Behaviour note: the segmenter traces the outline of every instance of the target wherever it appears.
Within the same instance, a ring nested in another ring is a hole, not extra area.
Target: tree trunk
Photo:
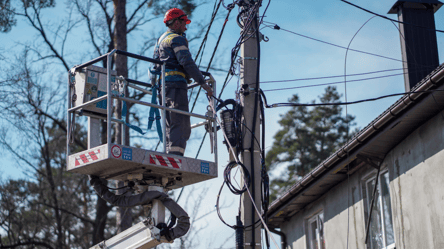
[[[99,196],[98,196],[96,204],[96,212],[95,225],[93,231],[92,245],[95,245],[104,240],[105,240],[104,232],[106,227],[107,215],[112,208],[112,206],[108,206],[107,202]]]
[[[114,47],[119,50],[127,51],[127,30],[126,7],[126,0],[113,0],[114,6],[115,25],[113,41],[114,41]],[[117,224],[118,228],[118,233],[127,229],[132,226],[132,214],[131,209],[123,208],[119,207],[116,219]],[[118,76],[128,77],[127,57],[117,54],[115,58],[116,71]],[[116,127],[115,137],[115,142],[122,145],[122,129],[120,124],[117,124]],[[129,134],[128,127],[125,127],[124,145],[129,145]],[[122,117],[121,116],[121,103],[116,103],[116,112],[118,118]],[[123,186],[123,182],[118,182],[117,185],[119,187]]]

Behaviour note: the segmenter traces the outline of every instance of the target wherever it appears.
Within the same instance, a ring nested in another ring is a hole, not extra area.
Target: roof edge
[[[282,196],[271,203],[268,212],[270,218],[276,214],[287,202],[294,195],[305,189],[306,186],[316,181],[318,176],[330,169],[336,164],[346,157],[351,151],[360,147],[365,147],[364,143],[368,142],[371,136],[380,132],[382,127],[395,119],[398,114],[407,108],[413,106],[417,99],[428,94],[426,91],[433,87],[444,83],[444,63],[432,72],[413,88],[410,94],[406,94],[397,101],[351,139],[344,145],[305,176],[286,191]]]

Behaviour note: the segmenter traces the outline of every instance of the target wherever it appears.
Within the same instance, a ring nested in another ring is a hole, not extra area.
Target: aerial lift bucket
[[[204,115],[186,112],[166,107],[164,102],[160,105],[124,97],[118,92],[119,82],[116,72],[109,68],[103,68],[92,65],[105,59],[107,60],[106,65],[111,65],[111,58],[115,53],[141,60],[162,65],[162,75],[165,76],[165,69],[166,63],[149,58],[119,50],[114,50],[109,53],[71,69],[69,73],[68,103],[67,166],[68,172],[97,176],[107,180],[115,180],[134,183],[140,187],[155,188],[164,192],[218,177],[217,176],[217,142],[215,113],[211,112]],[[165,112],[170,111],[202,119],[204,121],[191,126],[195,128],[205,125],[210,133],[211,145],[214,150],[214,161],[210,161],[167,154],[165,142],[162,151],[156,151],[132,146],[113,143],[111,136],[112,123],[125,123],[113,115],[113,99],[116,99],[162,110],[162,117],[163,141],[165,141]],[[159,211],[156,218],[139,223],[106,242],[106,247],[92,247],[95,248],[151,248],[161,242],[156,224],[164,220],[164,209],[162,214],[162,205],[156,202]],[[76,115],[83,115],[88,117],[88,149],[71,154],[72,142],[75,138],[74,127]],[[129,87],[148,93],[150,92],[138,86],[152,86],[149,84],[129,79],[125,79]],[[101,144],[101,119],[107,123],[106,144]],[[210,73],[202,73],[212,79],[213,92],[216,92],[216,84]],[[117,241],[133,243],[134,247],[116,243]],[[162,77],[162,93],[165,93],[164,77]],[[109,247],[112,243],[119,247]],[[166,100],[164,95],[161,100]]]

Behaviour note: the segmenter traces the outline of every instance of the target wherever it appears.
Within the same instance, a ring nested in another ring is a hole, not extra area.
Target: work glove
[[[201,85],[202,87],[206,92],[206,94],[208,97],[212,97],[213,96],[213,92],[211,87],[207,84],[203,84]]]

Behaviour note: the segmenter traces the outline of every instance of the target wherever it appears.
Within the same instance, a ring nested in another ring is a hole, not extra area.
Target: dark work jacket
[[[177,68],[172,68],[167,66],[167,71],[178,71],[183,73],[187,76],[184,78],[180,75],[168,76],[164,79],[167,81],[166,86],[168,86],[187,89],[187,82],[189,77],[193,78],[198,84],[206,84],[203,76],[192,58],[191,54],[188,47],[188,42],[184,34],[180,34],[170,29],[168,29],[166,33],[161,36],[162,40],[158,40],[160,43],[154,53],[155,53],[154,58],[157,58],[156,53],[158,53],[158,56],[161,61],[165,61],[171,63],[181,65]]]

